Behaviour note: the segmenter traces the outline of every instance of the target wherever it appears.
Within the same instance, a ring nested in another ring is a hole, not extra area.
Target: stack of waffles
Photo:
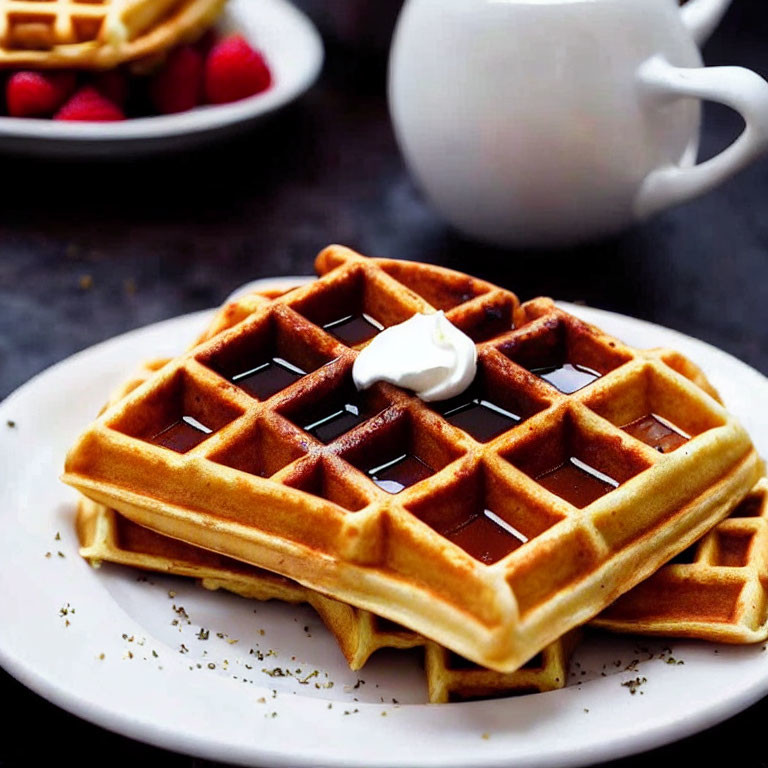
[[[216,19],[226,0],[0,0],[0,68],[67,68],[100,69],[113,67],[124,62],[156,57],[176,45],[196,39]]]
[[[359,667],[375,648],[423,646],[432,701],[561,687],[576,628],[591,620],[610,629],[750,642],[766,636],[765,553],[765,493],[761,463],[746,433],[723,408],[699,370],[675,352],[632,350],[541,298],[521,305],[513,294],[471,277],[427,265],[366,258],[334,246],[318,257],[319,280],[281,295],[249,295],[222,309],[200,341],[176,360],[151,365],[126,387],[70,451],[64,479],[89,497],[80,507],[79,531],[85,557],[197,577],[209,588],[225,588],[249,597],[311,603],[335,634],[351,666]],[[351,383],[351,367],[359,350],[384,328],[437,308],[478,344],[478,376],[469,391],[448,402],[427,404],[402,389],[383,384],[359,393]],[[664,564],[694,547],[688,562]]]

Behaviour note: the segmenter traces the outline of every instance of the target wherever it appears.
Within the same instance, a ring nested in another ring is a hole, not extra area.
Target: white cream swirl
[[[353,380],[359,390],[367,389],[377,381],[383,381],[412,390],[423,400],[429,402],[449,399],[466,390],[475,378],[477,367],[477,354],[474,342],[447,319],[443,311],[430,314],[417,314],[400,324],[387,328],[376,336],[358,356],[353,367]]]

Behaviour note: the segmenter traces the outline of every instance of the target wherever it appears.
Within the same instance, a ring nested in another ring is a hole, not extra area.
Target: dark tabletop
[[[298,104],[248,134],[193,153],[128,162],[44,163],[10,157],[0,158],[0,399],[49,365],[113,335],[169,317],[216,305],[236,286],[256,277],[311,272],[314,254],[329,242],[345,243],[369,255],[430,261],[472,272],[515,290],[523,300],[543,293],[643,318],[709,341],[768,374],[768,158],[705,198],[670,212],[618,238],[579,249],[535,254],[501,251],[472,244],[449,231],[423,203],[406,174],[392,136],[384,96],[385,58],[367,46],[364,52],[329,41],[326,67],[318,85]],[[6,703],[0,740],[0,767],[72,758],[82,767],[145,760],[176,767],[208,763],[154,749],[106,732],[53,707],[0,671],[0,699]],[[627,768],[669,759],[703,766],[721,760],[745,768],[768,765],[768,751],[759,722],[768,715],[768,702],[762,702],[733,719],[683,742],[614,764]],[[704,51],[708,64],[743,64],[768,77],[768,5],[754,0],[738,0]],[[741,128],[738,118],[724,108],[706,108],[702,153],[709,156],[727,145]]]

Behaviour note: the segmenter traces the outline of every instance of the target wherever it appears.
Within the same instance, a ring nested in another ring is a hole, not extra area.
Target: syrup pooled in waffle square
[[[115,66],[122,62],[157,54],[177,44],[194,38],[213,22],[226,0],[0,0],[0,67],[58,68],[63,67],[103,68]]]
[[[85,432],[69,455],[64,479],[92,498],[157,531],[284,575],[323,593],[402,624],[485,667],[507,672],[518,668],[550,642],[588,620],[724,518],[758,480],[763,466],[743,429],[716,401],[653,354],[633,350],[541,299],[520,306],[513,294],[462,274],[406,262],[368,259],[334,246],[318,257],[320,279],[261,305],[245,319],[174,360],[100,418]],[[351,385],[351,365],[369,335],[435,308],[445,310],[447,318],[478,343],[478,376],[462,402],[427,404],[402,389],[381,383],[360,394]]]
[[[163,536],[133,523],[115,511],[83,498],[78,509],[77,526],[81,555],[98,568],[104,561],[157,572],[196,578],[203,587],[212,590],[223,589],[247,598],[265,601],[274,599],[289,603],[308,603],[314,608],[336,640],[351,669],[360,670],[373,653],[381,648],[404,649],[425,647],[425,668],[429,701],[434,703],[556,690],[566,683],[570,654],[577,640],[577,631],[552,643],[520,670],[510,673],[502,673],[482,668],[442,648],[411,631],[368,612],[326,597],[284,577]]]

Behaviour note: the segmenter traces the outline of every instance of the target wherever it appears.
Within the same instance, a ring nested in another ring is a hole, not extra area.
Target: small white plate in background
[[[0,151],[45,157],[130,156],[184,148],[235,130],[273,113],[302,95],[316,80],[321,70],[324,56],[320,35],[307,17],[287,0],[230,0],[216,27],[224,34],[238,32],[263,53],[272,71],[274,84],[264,92],[231,104],[203,106],[179,114],[135,118],[109,123],[72,122],[0,116]]]

